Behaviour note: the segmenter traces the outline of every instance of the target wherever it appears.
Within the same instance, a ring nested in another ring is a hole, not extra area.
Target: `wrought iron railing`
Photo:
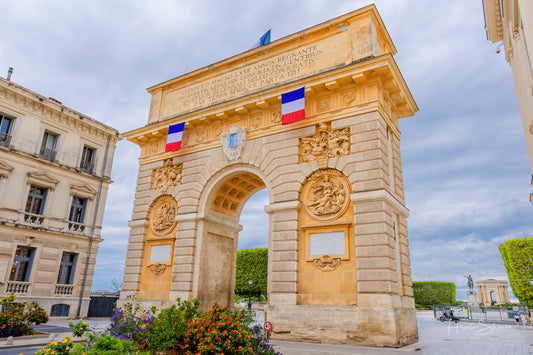
[[[74,287],[73,285],[58,284],[57,283],[55,287],[55,291],[54,295],[57,296],[72,296]]]
[[[39,154],[40,158],[42,158],[50,161],[54,161],[56,156],[56,150],[53,150],[48,148],[42,147]]]
[[[83,161],[80,163],[80,167],[79,170],[87,173],[92,174],[94,169],[94,163],[87,161]]]
[[[18,294],[27,294],[30,284],[30,282],[12,281],[8,281],[6,289],[6,293],[9,294],[13,293]]]
[[[1,132],[0,133],[0,146],[5,146],[5,147],[9,146],[11,137],[12,136],[5,133]]]

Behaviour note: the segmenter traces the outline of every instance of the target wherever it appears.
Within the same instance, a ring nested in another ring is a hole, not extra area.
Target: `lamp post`
[[[251,285],[253,284],[253,280],[251,279],[248,280],[249,288],[249,296],[248,305],[248,309],[250,312],[252,307],[251,300]]]

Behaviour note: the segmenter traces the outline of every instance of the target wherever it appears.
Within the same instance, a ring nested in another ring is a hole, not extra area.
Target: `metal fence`
[[[443,315],[444,311],[448,308],[453,311],[454,316],[463,319],[487,321],[515,322],[514,317],[515,313],[524,314],[527,320],[530,321],[530,316],[529,309],[521,306],[507,307],[489,307],[467,306],[457,306],[435,305],[433,310],[435,318],[438,318]]]

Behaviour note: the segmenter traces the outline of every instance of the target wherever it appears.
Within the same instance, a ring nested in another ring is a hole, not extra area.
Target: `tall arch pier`
[[[147,305],[165,306],[179,298],[189,300],[197,297],[205,309],[215,302],[232,307],[234,297],[235,267],[240,214],[246,200],[258,190],[267,189],[270,203],[264,207],[269,216],[268,304],[266,317],[273,325],[273,339],[396,346],[412,342],[418,337],[412,292],[405,204],[401,161],[399,119],[414,115],[417,107],[394,60],[395,49],[376,8],[372,5],[149,88],[152,98],[148,124],[125,134],[128,140],[140,145],[139,169],[121,298],[136,294]],[[281,94],[304,87],[306,119],[282,125]],[[185,123],[180,150],[165,152],[168,126]]]

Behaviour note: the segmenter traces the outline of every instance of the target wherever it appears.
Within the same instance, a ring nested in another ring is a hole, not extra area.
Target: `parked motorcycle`
[[[457,323],[459,322],[459,318],[452,315],[443,314],[443,315],[438,319],[443,322],[446,321],[454,321],[452,322]]]

